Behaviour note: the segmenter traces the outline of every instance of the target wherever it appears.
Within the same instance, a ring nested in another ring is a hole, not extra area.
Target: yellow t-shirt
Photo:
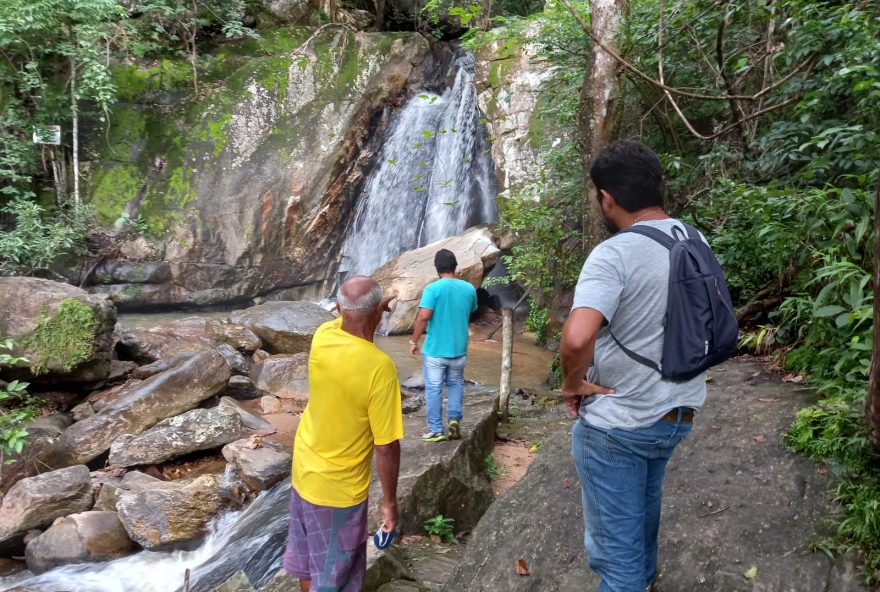
[[[340,318],[320,325],[314,336],[309,357],[309,400],[296,433],[293,456],[292,483],[301,497],[313,504],[332,507],[350,507],[367,500],[371,476],[373,445],[385,445],[404,438],[400,388],[395,365],[389,356],[372,343],[343,331]]]

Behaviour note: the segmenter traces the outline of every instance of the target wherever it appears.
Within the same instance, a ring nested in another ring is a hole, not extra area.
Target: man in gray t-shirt
[[[565,324],[561,344],[564,400],[577,420],[573,429],[573,455],[582,485],[586,543],[589,565],[602,579],[598,592],[643,592],[650,589],[657,573],[657,544],[664,470],[677,444],[689,433],[695,412],[704,404],[706,393],[704,373],[686,382],[668,382],[660,373],[631,359],[615,342],[610,333],[628,349],[650,360],[661,360],[669,276],[669,251],[648,237],[626,232],[605,240],[589,254],[578,281],[571,314]],[[604,149],[590,170],[606,224],[612,233],[635,224],[650,225],[672,235],[672,228],[683,225],[663,212],[661,164],[653,151],[636,141],[618,141]]]

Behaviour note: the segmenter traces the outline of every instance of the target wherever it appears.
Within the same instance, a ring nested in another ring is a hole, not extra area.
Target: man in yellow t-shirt
[[[284,568],[300,581],[300,590],[307,592],[360,592],[363,588],[366,567],[367,505],[373,450],[376,449],[377,471],[383,492],[382,511],[385,532],[394,530],[399,519],[396,494],[403,427],[400,388],[394,362],[372,342],[375,330],[392,297],[383,298],[382,289],[369,277],[356,276],[343,283],[338,293],[337,304],[341,317],[320,326],[314,336],[309,357],[309,400],[296,433],[293,456],[289,534],[284,560]]]

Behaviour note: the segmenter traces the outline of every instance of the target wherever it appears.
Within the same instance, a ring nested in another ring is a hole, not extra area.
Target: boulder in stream
[[[125,434],[116,439],[110,447],[109,464],[125,467],[139,465],[158,464],[179,456],[202,450],[207,450],[220,447],[238,438],[241,430],[241,422],[238,414],[231,410],[217,407],[213,409],[194,409],[177,416],[161,421],[153,427],[137,436]]]
[[[22,538],[29,530],[48,525],[56,518],[91,509],[94,500],[89,471],[85,465],[77,465],[23,479],[10,488],[0,504],[0,552],[10,550],[20,545]]]
[[[119,332],[116,348],[121,357],[133,360],[139,364],[149,364],[183,353],[193,353],[213,348],[222,342],[205,330],[206,319],[199,317],[189,317],[147,329],[124,329]]]
[[[475,227],[458,236],[447,238],[405,253],[387,263],[372,274],[372,278],[378,282],[386,294],[397,293],[393,311],[385,314],[379,327],[379,332],[385,334],[411,333],[422,292],[427,285],[438,278],[434,263],[434,256],[440,249],[448,249],[454,253],[458,262],[457,274],[460,278],[473,284],[476,288],[480,287],[484,276],[496,262],[500,253],[489,230],[482,227]]]
[[[271,356],[253,365],[250,375],[253,384],[259,389],[271,395],[279,398],[296,400],[305,403],[308,399],[308,353],[301,353],[292,355],[284,354]]]
[[[88,511],[60,518],[47,530],[29,542],[25,554],[28,567],[34,574],[39,574],[55,567],[72,563],[85,563],[106,561],[127,555],[135,549],[136,545],[128,536],[116,512],[110,511]]]
[[[90,294],[71,285],[33,277],[0,277],[0,301],[4,304],[0,315],[0,335],[15,340],[16,348],[13,353],[27,358],[29,364],[14,374],[5,369],[3,373],[26,379],[32,383],[95,384],[109,377],[113,329],[116,323],[116,307],[106,296]]]
[[[178,366],[141,382],[94,415],[74,424],[46,451],[43,460],[46,465],[57,467],[90,462],[105,452],[118,437],[124,434],[138,435],[163,420],[192,409],[208,398],[224,389],[230,376],[230,370],[223,356],[212,349],[197,355]]]
[[[315,331],[322,324],[333,319],[333,315],[319,306],[310,302],[290,301],[281,301],[266,303],[240,311],[231,313],[229,318],[230,322],[247,327],[263,341],[263,349],[273,354],[294,354],[308,351]]]
[[[201,537],[206,533],[208,521],[222,509],[226,502],[219,492],[219,477],[215,475],[203,475],[183,484],[174,483],[170,489],[151,489],[139,492],[125,492],[120,494],[117,506],[120,518],[130,537],[144,548],[151,549],[187,542]]]
[[[253,438],[246,438],[228,444],[222,450],[224,458],[233,466],[238,476],[249,491],[254,492],[262,491],[271,487],[289,475],[291,470],[291,453],[284,447],[270,440],[262,439],[257,441]]]

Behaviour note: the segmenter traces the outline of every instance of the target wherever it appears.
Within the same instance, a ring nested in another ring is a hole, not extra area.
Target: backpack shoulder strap
[[[642,235],[652,239],[668,249],[672,249],[673,245],[677,242],[676,239],[659,229],[643,225],[632,225],[618,232],[617,234],[628,233],[633,233]]]
[[[636,362],[652,369],[662,374],[661,368],[659,364],[625,347],[613,334],[606,326],[609,334],[620,349],[629,357]]]

